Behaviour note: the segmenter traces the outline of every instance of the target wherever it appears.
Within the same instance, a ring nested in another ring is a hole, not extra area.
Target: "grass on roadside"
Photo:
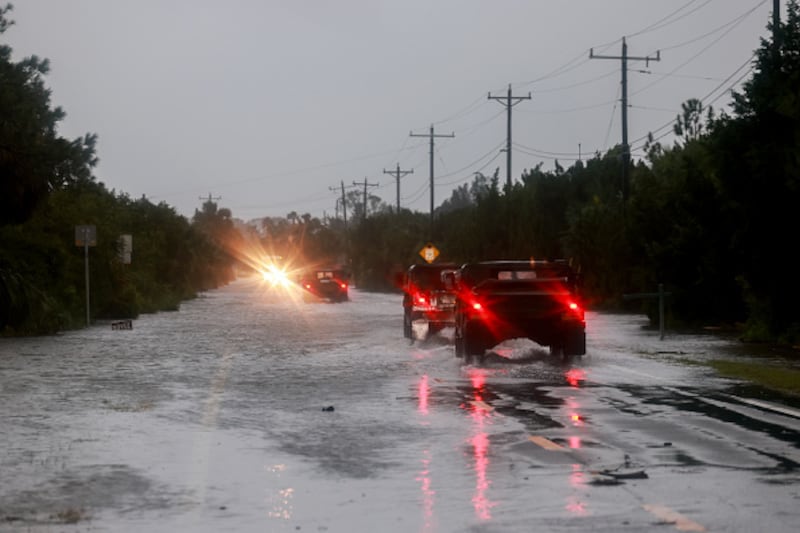
[[[754,363],[722,360],[713,360],[708,364],[723,376],[746,380],[764,387],[800,396],[800,370],[791,369]]]

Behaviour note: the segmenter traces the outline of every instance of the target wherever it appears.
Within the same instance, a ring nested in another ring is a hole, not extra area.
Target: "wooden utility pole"
[[[507,141],[506,145],[507,163],[507,186],[510,190],[511,185],[512,161],[511,147],[512,141],[512,107],[517,104],[522,100],[531,99],[531,92],[526,96],[512,96],[511,84],[509,84],[508,89],[507,96],[503,97],[488,95],[488,99],[497,101],[503,104],[507,110]]]
[[[413,169],[409,170],[401,170],[398,162],[396,171],[387,171],[386,169],[382,169],[384,174],[389,174],[395,176],[396,182],[396,213],[399,214],[400,210],[400,178],[408,174],[413,173]]]
[[[199,200],[206,200],[203,205],[210,204],[212,204],[214,200],[221,200],[222,196],[212,197],[211,193],[209,193],[207,197],[198,197]]]
[[[345,187],[342,179],[341,181],[341,200],[343,211],[344,225],[346,229],[347,226],[347,211],[346,206]],[[329,187],[329,190],[336,192],[337,188],[333,187]]]
[[[368,186],[372,187],[376,187],[380,184],[377,183],[373,184],[367,182],[366,176],[363,183],[364,190],[363,188],[363,220],[366,220],[367,216],[367,188]],[[362,184],[353,181],[353,186],[359,186]]]
[[[627,202],[629,191],[629,179],[628,177],[630,157],[630,148],[628,142],[628,126],[627,113],[628,109],[627,86],[627,61],[645,61],[648,66],[650,61],[660,61],[660,51],[657,52],[655,57],[646,56],[642,57],[635,57],[628,56],[626,40],[623,36],[622,41],[622,52],[621,56],[615,56],[595,55],[590,48],[590,59],[617,59],[621,60],[621,71],[622,97],[621,102],[622,128],[623,162],[622,187],[623,201]]]
[[[781,21],[780,14],[780,0],[773,0],[772,21],[773,47],[776,58],[780,52],[781,43],[780,26]]]
[[[437,137],[447,137],[451,138],[455,137],[454,133],[448,134],[435,134],[433,125],[431,125],[429,134],[417,134],[410,132],[410,137],[429,137],[430,141],[430,219],[430,237],[432,238],[434,214],[434,139]]]

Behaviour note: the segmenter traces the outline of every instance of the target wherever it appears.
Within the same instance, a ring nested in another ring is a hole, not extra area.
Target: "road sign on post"
[[[665,310],[664,312],[665,298],[671,296],[671,292],[665,292],[663,284],[659,282],[658,287],[658,292],[654,293],[646,293],[624,294],[622,299],[627,300],[639,299],[658,298],[659,300],[659,318],[660,340],[664,339],[664,318]]]
[[[424,247],[419,251],[419,255],[428,263],[432,263],[438,256],[440,252],[432,243],[427,243],[425,247]]]
[[[75,242],[76,246],[84,246],[85,270],[85,282],[86,304],[86,322],[87,328],[90,324],[90,296],[89,273],[89,261],[88,252],[89,246],[97,246],[96,231],[96,226],[92,225],[79,225],[75,227]]]

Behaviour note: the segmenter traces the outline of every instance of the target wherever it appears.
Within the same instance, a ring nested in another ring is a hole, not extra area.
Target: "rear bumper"
[[[538,320],[529,320],[522,322],[516,321],[512,322],[500,320],[489,321],[474,317],[464,320],[464,328],[473,328],[477,327],[487,332],[495,342],[516,338],[528,338],[541,345],[548,346],[562,342],[567,337],[579,335],[585,335],[585,322],[577,320],[563,320],[550,318]]]
[[[441,310],[443,309],[425,309],[423,310],[414,308],[414,311],[419,314],[430,323],[438,324],[447,326],[451,326],[455,324],[455,318],[454,311],[451,309]]]

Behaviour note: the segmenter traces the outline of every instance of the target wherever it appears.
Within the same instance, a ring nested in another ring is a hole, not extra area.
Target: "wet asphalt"
[[[402,336],[401,296],[351,291],[351,302],[307,304],[299,295],[250,277],[183,304],[180,311],[141,316],[130,330],[113,330],[109,322],[51,337],[0,340],[0,531],[383,531],[387,532],[604,531],[670,531],[793,532],[800,529],[800,407],[798,401],[718,376],[702,363],[709,359],[763,357],[722,336],[669,334],[661,341],[640,316],[587,313],[587,356],[564,361],[529,341],[517,340],[496,347],[481,364],[466,365],[455,357],[449,331],[410,342]],[[424,324],[416,324],[419,337],[425,337]]]

